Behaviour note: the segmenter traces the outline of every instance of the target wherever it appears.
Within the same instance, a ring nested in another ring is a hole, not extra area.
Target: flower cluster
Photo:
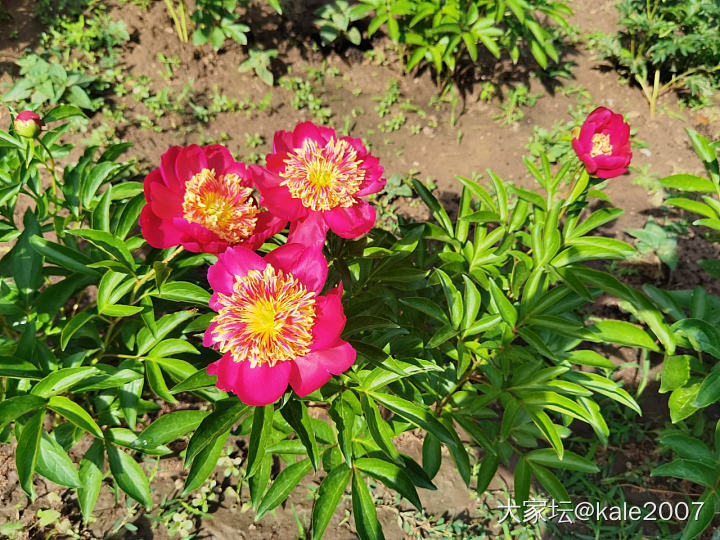
[[[339,337],[345,326],[341,284],[322,295],[329,267],[321,251],[329,230],[344,238],[355,238],[368,233],[375,223],[375,209],[361,198],[384,189],[383,169],[358,138],[338,137],[334,130],[307,122],[299,124],[292,132],[280,131],[275,134],[272,153],[266,156],[266,167],[237,163],[226,148],[221,145],[174,147],[161,156],[161,166],[147,174],[144,185],[146,202],[139,219],[143,235],[150,245],[160,249],[179,245],[190,251],[218,254],[218,261],[208,269],[208,280],[213,290],[209,306],[217,313],[204,335],[204,345],[217,349],[223,356],[206,370],[218,376],[218,388],[232,392],[249,405],[263,405],[279,400],[289,385],[302,397],[322,387],[332,376],[344,372],[355,362],[355,350]],[[255,252],[265,241],[289,225],[288,243],[271,251],[263,259]]]

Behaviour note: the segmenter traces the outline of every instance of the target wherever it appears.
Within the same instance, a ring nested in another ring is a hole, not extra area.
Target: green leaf
[[[669,430],[662,433],[659,439],[660,444],[673,449],[680,457],[688,459],[706,460],[711,465],[715,460],[714,456],[705,443],[680,431],[674,430]]]
[[[21,433],[17,440],[16,455],[16,468],[21,486],[24,492],[32,499],[34,499],[33,480],[43,432],[43,422],[45,415],[45,409],[43,408],[33,415],[28,420],[23,426]]]
[[[102,441],[96,440],[89,448],[80,462],[79,473],[80,486],[77,490],[78,500],[83,518],[83,520],[86,524],[90,519],[102,486],[104,459],[104,449]]]
[[[186,435],[197,428],[205,417],[209,414],[208,411],[196,410],[181,410],[163,414],[140,433],[137,438],[136,444],[140,446],[148,446],[153,447],[166,444],[174,441]]]
[[[162,287],[159,293],[154,293],[153,296],[158,296],[163,299],[177,302],[190,303],[207,307],[211,295],[208,291],[194,284],[187,282],[175,281],[173,282],[165,283]]]
[[[531,461],[528,461],[534,476],[555,501],[569,501],[570,497],[565,488],[557,477],[557,476],[547,469]]]
[[[34,395],[47,398],[65,392],[82,381],[98,374],[98,370],[94,367],[86,366],[77,367],[63,368],[51,373],[36,384],[30,392]]]
[[[399,298],[400,303],[408,306],[445,324],[449,324],[449,320],[447,315],[441,307],[436,303],[425,297],[409,297],[407,298]]]
[[[708,527],[716,515],[717,503],[717,494],[715,490],[707,489],[700,498],[698,502],[703,503],[698,512],[695,505],[690,505],[691,512],[688,518],[686,526],[682,534],[681,540],[690,540],[699,538],[701,533]]]
[[[309,459],[306,458],[285,468],[275,479],[260,503],[256,514],[255,521],[259,520],[268,511],[273,509],[286,500],[289,495],[306,474],[312,470],[312,466]]]
[[[514,476],[514,503],[520,507],[520,513],[529,497],[531,474],[529,463],[521,456],[515,467]]]
[[[89,241],[105,252],[113,258],[126,264],[128,268],[133,269],[137,266],[130,252],[124,242],[109,232],[91,229],[68,229],[65,233],[81,237]]]
[[[599,472],[598,466],[591,461],[575,453],[568,450],[564,451],[562,460],[553,449],[544,448],[531,451],[525,457],[529,462],[542,465],[548,467],[559,468],[583,472],[588,474]]]
[[[241,417],[247,411],[248,406],[235,398],[229,398],[215,403],[215,410],[210,414],[204,418],[191,438],[188,444],[185,461],[186,465],[205,447],[221,434],[229,430]]]
[[[711,193],[715,192],[715,185],[709,180],[702,177],[690,174],[676,174],[665,177],[659,180],[660,185],[666,188],[675,189],[688,192],[707,192]]]
[[[491,453],[486,453],[482,460],[477,476],[477,484],[476,488],[478,493],[482,494],[487,490],[497,471],[499,463],[499,457]]]
[[[686,355],[679,355],[675,356],[666,356],[663,362],[661,374],[661,384],[659,390],[661,394],[683,386],[689,380],[690,372],[690,362],[693,357]]]
[[[431,433],[448,446],[455,446],[455,440],[446,427],[441,424],[428,409],[393,395],[376,392],[369,392],[373,399],[400,416],[412,423]]]
[[[612,343],[629,346],[642,347],[654,351],[659,351],[659,348],[653,339],[640,327],[625,321],[613,320],[603,320],[595,323],[592,328],[596,336],[600,342]]]
[[[41,438],[39,451],[36,466],[36,472],[57,484],[68,487],[76,488],[81,486],[77,470],[66,452],[56,441],[43,431]]]
[[[716,467],[707,465],[703,462],[689,459],[679,458],[670,463],[664,464],[657,467],[651,472],[651,476],[669,476],[686,480],[711,488],[717,482],[718,474]]]
[[[694,414],[697,410],[694,403],[701,385],[700,383],[696,383],[686,387],[681,387],[674,390],[671,394],[668,403],[672,423],[676,423]]]
[[[302,401],[295,399],[290,399],[280,410],[281,414],[295,432],[302,443],[313,466],[314,470],[318,470],[319,460],[319,454],[315,434],[305,405]]]
[[[318,492],[318,496],[314,503],[312,517],[312,540],[321,539],[332,517],[339,505],[342,496],[350,479],[352,472],[350,468],[343,464],[331,470],[321,483]]]
[[[199,389],[217,386],[217,375],[208,375],[205,368],[201,369],[173,387],[170,391],[174,394],[182,392],[188,392]]]
[[[180,497],[187,497],[189,493],[201,487],[216,467],[224,446],[230,431],[226,432],[217,436],[194,457],[190,470],[186,479],[184,488]]]
[[[138,463],[131,457],[113,445],[106,441],[106,450],[112,475],[118,487],[133,499],[140,503],[146,508],[152,507],[152,499],[149,487],[149,482],[147,477]]]
[[[422,449],[422,467],[430,479],[434,478],[439,470],[442,460],[441,444],[439,440],[430,433],[426,433],[424,437]]]
[[[55,395],[50,398],[47,404],[47,407],[59,414],[75,425],[91,434],[97,438],[103,438],[103,433],[95,421],[89,413],[79,405],[64,396],[59,396]]]
[[[360,400],[361,404],[368,428],[374,441],[384,453],[393,460],[397,461],[400,455],[393,443],[392,440],[394,434],[392,430],[382,417],[375,403],[369,399],[366,395],[361,395]]]
[[[435,272],[439,278],[445,296],[452,325],[454,329],[459,329],[463,316],[463,300],[462,296],[448,275],[443,271],[437,268]]]
[[[376,458],[359,458],[354,461],[354,467],[367,473],[377,479],[381,481],[387,486],[397,492],[404,497],[420,510],[422,506],[416,490],[409,476],[396,464]]]
[[[552,445],[554,450],[561,460],[565,451],[556,425],[551,420],[547,413],[541,410],[537,410],[535,411],[529,411],[533,422],[543,435],[546,440]]]
[[[356,470],[353,475],[352,484],[352,505],[355,524],[360,538],[364,540],[385,540],[380,523],[377,518],[376,507],[366,483]]]
[[[273,431],[272,424],[274,413],[274,408],[272,404],[269,405],[254,407],[251,433],[250,437],[247,461],[247,470],[246,477],[250,478],[258,471],[261,461],[265,454],[265,448],[270,437]]]
[[[65,350],[68,343],[74,334],[80,330],[83,326],[96,317],[96,315],[87,311],[82,311],[74,316],[66,323],[61,332],[60,340],[61,350]]]
[[[715,367],[703,381],[698,391],[698,393],[693,403],[693,407],[701,408],[706,407],[719,400],[720,400],[720,367]]]
[[[58,265],[69,270],[86,275],[97,276],[98,272],[94,269],[87,266],[93,262],[82,253],[68,248],[60,244],[46,240],[40,236],[36,235],[29,238],[29,243],[32,248],[41,255],[45,257],[47,261]]]
[[[29,412],[37,410],[45,405],[46,400],[40,397],[29,394],[11,397],[0,401],[0,431],[11,422]]]
[[[72,105],[68,105],[58,105],[54,107],[43,116],[43,122],[46,124],[65,119],[75,117],[79,117],[88,118],[79,107]]]
[[[503,319],[511,328],[515,328],[518,316],[517,311],[510,301],[493,280],[489,280],[490,292],[494,302],[499,312]]]

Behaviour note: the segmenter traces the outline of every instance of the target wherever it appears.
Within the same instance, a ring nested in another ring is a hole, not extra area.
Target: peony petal
[[[184,182],[179,180],[175,172],[175,164],[181,149],[180,147],[175,146],[168,149],[161,157],[161,163],[160,170],[161,176],[165,184],[170,189],[182,193],[185,191]]]
[[[207,368],[208,374],[218,374],[217,388],[235,393],[243,403],[253,406],[260,406],[273,403],[281,397],[287,388],[292,367],[290,362],[280,362],[274,366],[260,365],[252,368],[249,362],[234,362],[229,353]]]
[[[330,372],[321,364],[310,357],[311,353],[310,354],[287,363],[291,364],[291,370],[289,378],[290,385],[298,396],[303,397],[318,389],[328,382],[332,376]]]
[[[292,275],[306,285],[310,291],[320,293],[325,283],[328,271],[328,263],[319,249],[313,249],[301,244],[291,243],[277,248],[264,257],[266,263],[270,264],[274,267]]]
[[[373,156],[366,156],[363,160],[362,168],[366,170],[366,175],[361,185],[359,190],[355,195],[357,198],[363,196],[379,192],[385,187],[386,181],[382,176],[384,171],[383,167],[379,164],[379,160]]]
[[[183,215],[183,196],[171,190],[161,183],[153,183],[149,184],[148,193],[146,193],[149,197],[148,201],[152,207],[155,214],[162,219],[169,220]]]
[[[228,249],[218,257],[218,261],[208,269],[207,279],[210,285],[214,291],[229,294],[232,292],[236,277],[243,277],[251,270],[264,270],[268,263],[250,249],[240,246],[228,248]]]
[[[369,232],[375,224],[376,218],[376,213],[374,208],[364,200],[358,199],[355,204],[346,208],[338,207],[323,213],[325,220],[332,231],[344,238],[357,238]]]
[[[272,188],[267,188],[258,183],[257,184],[262,196],[264,206],[272,213],[287,220],[295,221],[303,218],[307,216],[309,212],[307,208],[303,206],[299,199],[293,198],[286,186],[280,186]]]
[[[182,233],[154,214],[150,205],[145,205],[142,210],[140,215],[139,222],[143,236],[150,246],[160,249],[164,249],[173,246],[180,245],[182,238]]]
[[[312,351],[324,349],[337,342],[346,324],[346,319],[341,301],[343,291],[342,282],[339,286],[331,290],[325,295],[316,298],[315,309],[316,317],[313,329],[313,341],[311,347]]]
[[[287,224],[287,220],[274,215],[268,211],[264,211],[258,215],[254,234],[249,237],[242,245],[252,250],[256,250],[269,238],[283,230]]]
[[[328,228],[321,212],[310,212],[306,218],[291,223],[287,243],[299,243],[309,247],[321,249],[324,245]]]
[[[225,174],[236,163],[228,149],[222,145],[216,144],[204,146],[203,150],[205,154],[208,168],[213,169],[217,175]]]
[[[273,153],[286,153],[294,149],[293,142],[293,133],[289,131],[281,130],[275,132],[273,139]]]
[[[208,164],[207,159],[203,150],[199,145],[191,145],[181,149],[177,157],[175,164],[175,172],[178,179],[183,185],[194,176],[203,170],[208,168]]]

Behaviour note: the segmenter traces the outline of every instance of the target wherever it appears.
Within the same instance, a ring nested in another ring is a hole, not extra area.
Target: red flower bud
[[[625,123],[621,114],[617,114],[604,107],[598,107],[588,115],[578,132],[574,133],[572,145],[579,158],[586,166],[588,173],[603,179],[614,178],[626,172],[632,157],[630,138],[630,126]]]
[[[33,111],[23,110],[16,117],[14,123],[14,130],[19,135],[26,138],[35,138],[44,125],[44,123],[39,115]]]

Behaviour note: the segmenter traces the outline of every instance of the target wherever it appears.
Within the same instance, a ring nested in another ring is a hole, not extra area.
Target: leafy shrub
[[[3,399],[0,403],[0,438],[17,441],[16,464],[22,488],[31,496],[35,473],[76,491],[84,520],[90,517],[103,482],[106,459],[114,486],[145,507],[153,505],[148,479],[141,465],[143,458],[173,454],[174,440],[190,437],[183,454],[189,472],[183,493],[197,489],[212,472],[230,434],[250,437],[244,472],[257,518],[281,504],[308,473],[324,471],[312,513],[313,537],[321,537],[346,488],[350,488],[356,529],[363,539],[381,536],[366,478],[381,482],[419,508],[418,488],[433,489],[445,446],[465,483],[469,485],[477,448],[482,450],[476,489],[484,492],[499,465],[518,458],[515,474],[516,505],[526,500],[533,477],[557,500],[567,500],[567,493],[550,469],[563,468],[588,473],[598,470],[595,463],[565,448],[563,441],[579,421],[590,426],[599,442],[606,443],[609,430],[595,396],[603,395],[639,413],[636,401],[611,377],[615,365],[593,349],[593,344],[609,343],[658,351],[658,340],[672,353],[670,330],[646,297],[607,274],[584,265],[587,261],[626,258],[634,248],[620,241],[591,234],[622,212],[612,208],[586,212],[595,182],[582,166],[568,162],[554,174],[546,158],[539,169],[528,161],[528,169],[541,188],[540,193],[509,185],[489,170],[493,192],[465,177],[456,221],[420,181],[412,180],[414,190],[429,208],[435,223],[400,222],[395,234],[380,228],[355,241],[330,234],[323,248],[330,265],[326,286],[342,282],[347,323],[342,336],[358,354],[354,366],[304,397],[286,391],[276,403],[252,407],[216,387],[218,379],[205,371],[218,355],[200,343],[215,314],[210,309],[206,266],[217,262],[215,255],[149,247],[135,226],[145,202],[142,183],[130,179],[133,165],[117,161],[129,145],[87,148],[77,162],[57,171],[54,156],[67,155],[72,146],[57,143],[68,124],[53,124],[81,113],[71,105],[50,109],[43,120],[54,127],[31,141],[0,130],[0,232],[16,244],[0,261],[0,371]],[[619,297],[651,332],[625,320],[587,318],[594,299],[603,292]],[[400,452],[392,439],[418,427],[424,432],[422,463]],[[35,200],[18,229],[12,218],[20,191]],[[259,251],[272,253],[286,238],[284,234],[268,239]],[[77,466],[67,455],[80,441],[87,450]],[[185,408],[159,415],[162,406],[190,398]],[[162,189],[160,173],[147,178]],[[283,464],[272,482],[274,463]],[[52,189],[42,188],[49,174]]]
[[[197,45],[202,45],[209,42],[216,51],[222,47],[226,39],[229,38],[242,45],[247,45],[247,34],[250,30],[249,26],[238,22],[238,16],[235,12],[238,7],[247,5],[247,1],[229,0],[199,0],[193,13],[191,19],[196,27],[192,35],[193,43]]]
[[[367,12],[374,14],[367,30],[371,36],[384,24],[389,36],[395,43],[403,47],[406,68],[409,72],[423,61],[434,67],[438,77],[447,80],[454,73],[465,53],[474,62],[478,60],[478,48],[482,47],[498,58],[502,49],[506,50],[513,62],[518,62],[523,47],[528,47],[535,60],[545,69],[548,65],[548,58],[556,62],[558,58],[552,35],[538,18],[542,16],[562,26],[568,26],[565,17],[573,12],[563,3],[553,0],[512,0],[508,1],[482,0],[361,0]]]
[[[16,61],[20,68],[21,77],[2,99],[7,102],[29,102],[36,106],[47,105],[54,105],[62,102],[69,103],[88,110],[95,110],[102,104],[99,100],[91,98],[88,93],[94,84],[99,81],[96,77],[75,72],[68,72],[61,64],[51,63],[37,55],[32,53]]]
[[[594,43],[602,57],[611,60],[626,76],[639,84],[650,106],[651,116],[654,112],[658,97],[671,90],[680,90],[700,99],[709,97],[718,87],[720,79],[720,4],[712,0],[624,0],[616,6],[620,14],[620,24],[623,28],[617,34],[595,36]]]
[[[327,45],[332,43],[338,39],[343,38],[355,45],[360,45],[362,38],[360,30],[355,26],[351,26],[352,23],[364,18],[363,5],[357,4],[352,6],[347,0],[336,0],[331,3],[324,4],[315,11],[315,15],[319,18],[313,22],[318,29],[323,45]]]

